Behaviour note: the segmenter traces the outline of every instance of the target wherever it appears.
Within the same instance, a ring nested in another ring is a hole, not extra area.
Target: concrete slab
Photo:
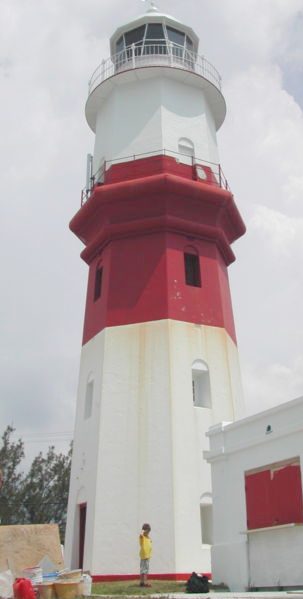
[[[162,598],[169,599],[186,599],[195,597],[197,599],[291,599],[290,595],[295,595],[298,599],[303,597],[303,589],[301,590],[267,592],[263,591],[247,592],[212,592],[203,594],[195,593],[196,594],[184,593],[166,593],[142,595],[128,595],[122,594],[123,598],[128,599],[148,599],[146,598],[158,599]],[[118,599],[120,595],[95,595],[95,594],[90,597],[96,599]]]

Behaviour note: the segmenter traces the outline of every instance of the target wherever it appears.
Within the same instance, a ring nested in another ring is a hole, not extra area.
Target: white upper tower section
[[[99,169],[104,161],[118,161],[135,156],[168,152],[179,154],[179,160],[187,162],[189,155],[200,161],[219,163],[216,136],[216,132],[224,121],[226,110],[225,100],[221,92],[221,79],[219,73],[204,57],[199,55],[199,39],[193,30],[170,16],[162,13],[151,3],[147,12],[136,19],[118,28],[110,39],[110,57],[102,62],[93,73],[89,83],[89,94],[86,106],[86,117],[89,125],[96,135],[94,155],[94,173]]]

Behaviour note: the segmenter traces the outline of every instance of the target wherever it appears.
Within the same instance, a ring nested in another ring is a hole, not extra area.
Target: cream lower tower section
[[[89,266],[89,273],[68,511],[65,554],[66,566],[87,568],[97,578],[135,577],[138,572],[138,534],[144,520],[151,523],[154,548],[151,570],[153,576],[181,578],[193,571],[210,572],[211,512],[211,486],[209,465],[203,460],[203,450],[208,449],[205,434],[211,424],[243,416],[241,383],[227,269],[234,258],[230,245],[245,229],[231,194],[223,183],[222,171],[217,162],[216,130],[224,120],[225,104],[219,88],[197,58],[198,41],[193,31],[167,16],[151,10],[143,17],[119,29],[112,38],[111,70],[106,71],[106,62],[93,78],[86,111],[88,122],[96,133],[94,167],[98,171],[87,194],[88,198],[72,221],[71,228],[86,246],[82,256]],[[196,159],[196,148],[205,154]],[[132,158],[125,158],[124,151],[131,152]],[[105,161],[101,177],[99,166]],[[157,147],[160,142],[170,147]]]

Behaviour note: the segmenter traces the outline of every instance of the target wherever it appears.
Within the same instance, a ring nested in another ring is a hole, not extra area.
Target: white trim
[[[278,525],[267,527],[260,528],[247,530],[243,531],[240,531],[240,534],[245,535],[253,534],[254,533],[270,531],[287,528],[291,528],[301,526],[303,526],[303,523],[288,523],[286,524]]]

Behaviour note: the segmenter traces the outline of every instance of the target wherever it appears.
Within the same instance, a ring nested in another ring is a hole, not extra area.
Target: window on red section
[[[267,466],[261,470],[245,474],[246,509],[247,511],[247,528],[252,529],[269,527],[293,523],[303,523],[303,513],[302,492],[301,471],[299,459],[292,462],[282,463]]]
[[[102,282],[103,268],[99,266],[98,266],[95,273],[95,277],[94,294],[94,301],[98,300],[101,295],[102,287]]]
[[[194,254],[188,253],[184,253],[185,275],[185,281],[187,285],[198,287],[201,287],[201,278],[200,269],[199,256]]]

